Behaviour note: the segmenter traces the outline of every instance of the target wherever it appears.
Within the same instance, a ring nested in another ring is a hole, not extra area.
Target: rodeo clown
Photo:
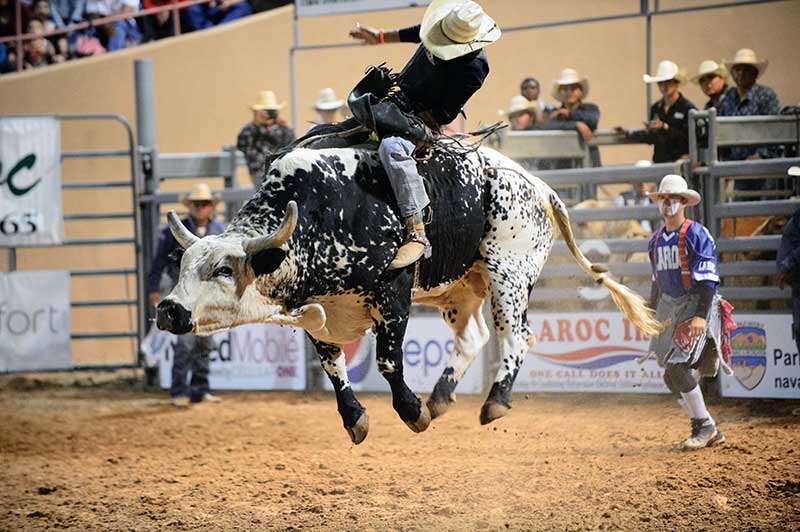
[[[732,307],[716,293],[719,280],[715,243],[707,229],[701,223],[685,218],[684,211],[687,206],[697,205],[701,200],[700,194],[688,188],[686,181],[679,175],[667,175],[662,179],[657,192],[648,195],[658,204],[665,223],[650,240],[649,249],[653,278],[651,293],[651,306],[656,309],[656,319],[665,325],[664,331],[657,337],[651,339],[649,351],[655,353],[659,366],[664,368],[664,380],[669,389],[679,397],[678,402],[691,421],[691,435],[682,444],[683,449],[694,450],[723,442],[724,437],[707,410],[694,369],[702,376],[716,376],[721,360],[728,368],[725,358],[730,359],[729,333],[734,327],[731,317]]]
[[[425,234],[424,213],[430,202],[413,156],[416,147],[430,141],[445,126],[456,118],[469,98],[482,86],[489,72],[486,54],[482,49],[499,38],[501,32],[494,22],[476,2],[464,0],[433,0],[424,14],[421,24],[402,29],[386,31],[358,25],[349,33],[352,37],[372,45],[393,42],[405,42],[422,43],[399,75],[390,102],[408,118],[409,127],[404,131],[383,132],[391,129],[379,123],[377,129],[381,138],[379,154],[386,170],[404,222],[405,234],[404,241],[389,269],[402,268],[416,262],[423,254],[430,257],[430,244]],[[376,121],[380,122],[382,114],[391,119],[392,109],[374,110]]]

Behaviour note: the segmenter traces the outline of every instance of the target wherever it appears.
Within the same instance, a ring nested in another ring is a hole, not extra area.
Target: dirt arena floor
[[[609,395],[516,395],[512,414],[485,428],[477,423],[481,398],[461,396],[454,408],[423,434],[413,434],[394,415],[389,396],[360,394],[370,416],[370,434],[362,446],[353,446],[342,428],[333,397],[325,394],[272,393],[223,393],[224,402],[178,410],[168,404],[164,393],[139,391],[136,386],[54,386],[6,376],[0,379],[0,530],[98,530],[467,531],[490,530],[575,531],[593,530],[660,531],[799,530],[800,522],[800,402],[761,401],[728,401],[711,406],[729,441],[725,445],[695,453],[680,452],[675,445],[689,429],[677,406],[666,397]]]

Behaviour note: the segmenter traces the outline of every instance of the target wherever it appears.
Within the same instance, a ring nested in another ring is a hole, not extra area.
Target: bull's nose
[[[166,330],[175,334],[186,334],[192,330],[191,319],[191,312],[186,309],[181,305],[169,299],[161,301],[157,307],[156,320],[158,328],[162,330]]]

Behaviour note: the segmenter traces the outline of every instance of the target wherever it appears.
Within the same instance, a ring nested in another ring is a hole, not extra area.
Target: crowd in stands
[[[172,0],[0,0],[0,38],[17,35],[16,9],[19,1],[21,17],[20,34],[42,35],[24,41],[20,51],[13,41],[0,43],[0,74],[18,71],[18,53],[23,57],[23,69],[35,68],[78,58],[97,55],[172,36],[175,28],[172,11],[163,11],[139,17],[132,16],[140,10],[168,6],[176,2]],[[211,0],[207,2],[180,9],[178,24],[182,33],[202,30],[285,4],[291,0]],[[90,26],[52,35],[46,33],[89,22]],[[130,18],[108,21],[108,16],[131,14]]]
[[[520,95],[512,97],[508,111],[500,111],[508,120],[511,130],[575,130],[586,142],[591,141],[598,125],[600,111],[597,105],[585,101],[589,91],[589,80],[570,68],[564,68],[557,79],[553,81],[551,95],[557,103],[552,105],[541,98],[539,81],[533,77],[524,78],[520,87]],[[719,63],[713,60],[703,60],[691,81],[698,85],[708,98],[703,109],[715,108],[719,117],[773,115],[789,112],[797,113],[797,107],[781,109],[778,97],[772,89],[757,83],[769,63],[760,59],[752,49],[739,49],[733,59]],[[662,97],[652,105],[644,128],[634,129],[616,128],[618,134],[631,141],[651,144],[654,148],[652,159],[655,163],[672,162],[688,158],[689,146],[689,111],[698,108],[682,94],[681,87],[688,79],[687,72],[669,59],[659,62],[655,75],[643,74],[643,81],[648,84],[656,84]],[[720,150],[720,160],[738,160],[779,157],[784,154],[780,146],[738,146]],[[528,167],[539,169],[551,169],[550,161],[526,161]],[[599,166],[600,162],[596,146],[590,146],[593,166]]]

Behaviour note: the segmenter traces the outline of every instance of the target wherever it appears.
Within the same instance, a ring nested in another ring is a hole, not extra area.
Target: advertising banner
[[[738,328],[731,334],[732,361],[733,376],[722,375],[721,385],[722,395],[730,397],[779,398],[800,398],[800,356],[791,332],[792,316],[788,314],[740,314],[734,311],[733,316]]]
[[[394,9],[412,7],[426,6],[430,4],[430,0],[295,0],[295,10],[297,17],[332,15],[360,12]]]
[[[265,324],[252,324],[240,326],[213,336],[214,348],[210,355],[209,381],[211,389],[224,390],[304,390],[306,383],[306,366],[305,335],[301,329]],[[154,330],[147,337],[141,347],[147,359],[158,358],[160,384],[162,388],[170,388],[172,364],[178,337],[167,332]]]
[[[10,247],[60,244],[64,237],[61,194],[60,158],[60,129],[58,120],[51,117],[0,118],[0,247]]]
[[[70,336],[70,294],[69,271],[23,271],[19,272],[0,273],[0,372],[67,369],[72,367]]]
[[[640,332],[619,312],[571,313],[543,314],[529,312],[528,317],[537,341],[526,357],[516,380],[514,391],[611,392],[646,393],[667,393],[668,389],[663,381],[663,372],[652,357],[640,364],[636,361],[648,352],[649,339]]]
[[[425,394],[430,393],[445,367],[453,348],[453,333],[439,315],[412,317],[409,321],[404,342],[404,379],[413,392]],[[378,371],[376,364],[375,338],[370,331],[360,340],[343,347],[347,362],[348,376],[354,391],[390,392],[390,388]],[[480,353],[456,389],[456,393],[469,394],[483,393],[483,377],[484,357]],[[324,386],[328,391],[333,389],[326,375],[324,375]]]

